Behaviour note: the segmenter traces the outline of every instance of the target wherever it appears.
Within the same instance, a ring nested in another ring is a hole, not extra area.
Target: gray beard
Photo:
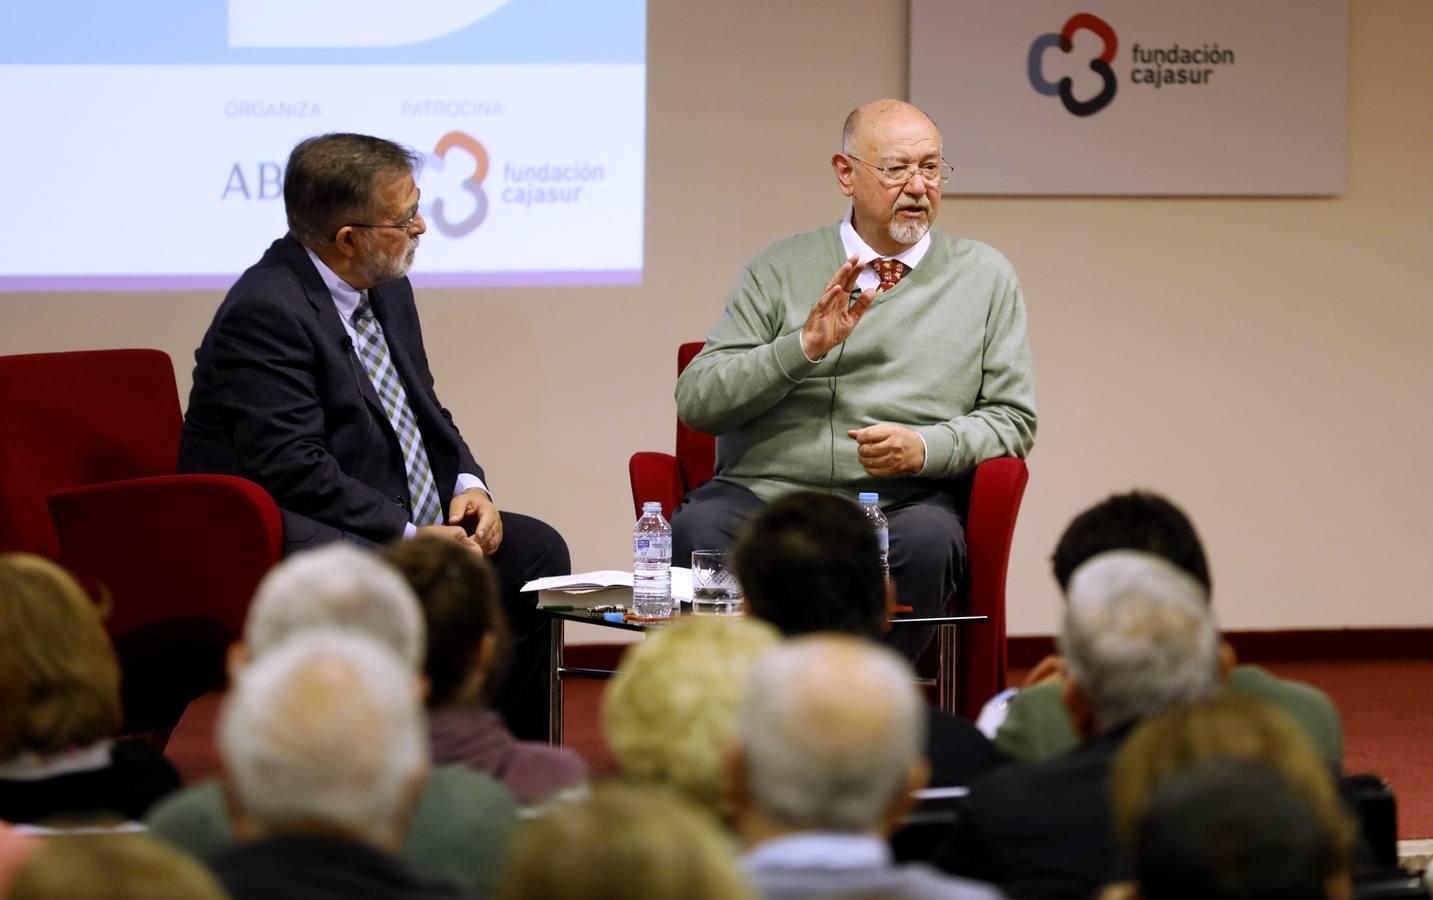
[[[908,222],[893,219],[888,226],[888,235],[896,242],[903,245],[911,245],[921,240],[929,230],[931,226],[927,212],[927,220]]]

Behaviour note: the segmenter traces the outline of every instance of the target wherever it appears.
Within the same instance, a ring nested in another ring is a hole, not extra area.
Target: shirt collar
[[[892,257],[884,257],[872,249],[859,235],[852,224],[854,213],[853,208],[843,219],[840,224],[840,234],[846,257],[857,256],[860,263],[866,263],[879,258],[890,258],[898,260],[913,270],[929,249],[931,238],[930,229],[913,245],[901,253]]]
[[[305,250],[328,289],[341,317],[345,323],[351,323],[353,315],[363,297],[364,293],[350,285],[328,267],[312,249],[305,246]]]
[[[745,866],[750,870],[793,869],[846,869],[888,867],[892,864],[892,855],[888,844],[873,834],[862,833],[807,831],[776,838],[762,843],[748,851],[743,860]]]

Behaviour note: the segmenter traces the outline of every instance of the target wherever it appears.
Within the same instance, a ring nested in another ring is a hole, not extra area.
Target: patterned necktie
[[[899,260],[888,258],[881,258],[872,261],[871,266],[880,279],[880,284],[877,290],[878,293],[888,290],[894,287],[911,268]]]
[[[396,433],[401,446],[411,499],[410,519],[416,525],[440,524],[443,520],[438,495],[428,457],[413,413],[408,403],[402,382],[392,363],[382,330],[374,315],[366,292],[360,292],[361,300],[351,319],[358,337],[359,355]]]

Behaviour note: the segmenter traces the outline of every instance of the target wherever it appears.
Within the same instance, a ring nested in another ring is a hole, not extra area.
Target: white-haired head
[[[373,843],[396,846],[412,798],[428,765],[426,730],[411,671],[384,645],[350,630],[322,628],[300,633],[254,661],[239,675],[223,706],[216,734],[229,794],[241,819],[263,833],[332,828]]]
[[[892,805],[904,796],[916,771],[924,775],[925,714],[909,664],[890,650],[872,642],[849,636],[817,635],[796,639],[766,654],[749,681],[739,724],[739,740],[746,788],[752,808],[769,822],[788,829],[856,832],[878,829]]]
[[[1059,643],[1068,675],[1086,699],[1096,733],[1103,733],[1166,709],[1212,696],[1220,688],[1218,628],[1204,589],[1194,578],[1159,556],[1139,551],[1120,550],[1098,554],[1078,567],[1071,577]]]
[[[320,626],[356,630],[387,646],[413,671],[421,671],[425,650],[425,632],[421,611],[413,591],[400,574],[376,555],[339,542],[292,556],[279,564],[260,582],[246,619],[244,639],[250,658],[264,655],[294,635]]]

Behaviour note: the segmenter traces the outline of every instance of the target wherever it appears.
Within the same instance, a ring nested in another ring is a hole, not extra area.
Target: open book
[[[599,570],[563,576],[551,576],[530,581],[523,586],[523,591],[538,591],[538,608],[561,606],[583,609],[604,605],[631,605],[633,575],[631,571],[609,570]],[[692,581],[690,568],[672,566],[672,591],[674,600],[690,604],[692,597]]]

